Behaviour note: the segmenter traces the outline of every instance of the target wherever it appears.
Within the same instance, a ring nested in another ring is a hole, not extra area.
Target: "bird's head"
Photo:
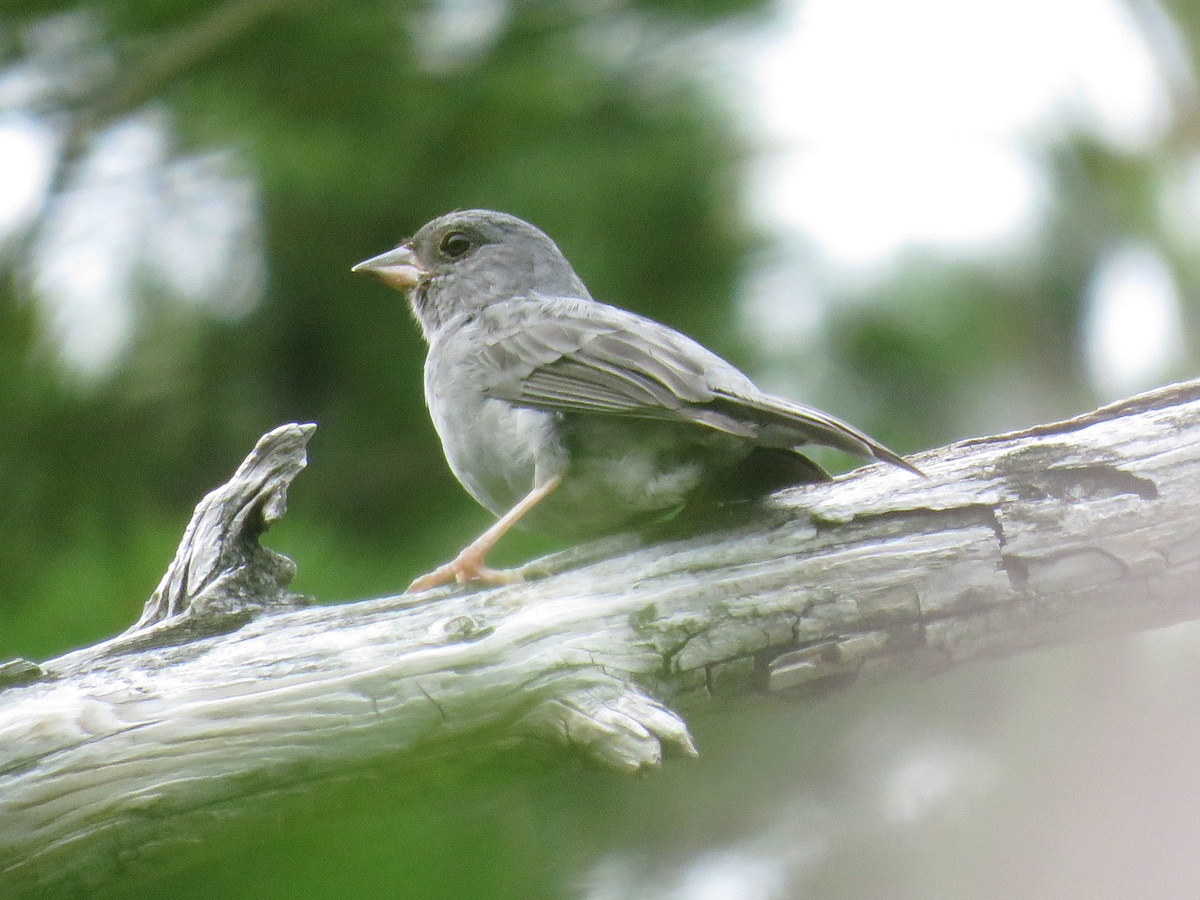
[[[531,294],[590,298],[587,290],[555,243],[538,228],[514,216],[489,210],[474,209],[449,213],[427,223],[412,237],[391,250],[356,264],[351,271],[371,273],[387,284],[404,292],[426,337],[457,313],[477,311],[495,303]]]

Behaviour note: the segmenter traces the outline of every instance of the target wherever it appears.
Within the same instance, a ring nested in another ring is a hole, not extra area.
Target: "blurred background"
[[[400,296],[347,270],[451,207],[494,206],[531,220],[553,235],[597,297],[671,323],[742,366],[767,388],[830,409],[903,452],[1061,417],[1196,372],[1200,302],[1200,114],[1196,83],[1200,9],[1181,0],[427,0],[98,0],[88,3],[6,1],[0,11],[0,656],[47,657],[127,628],[164,570],[196,501],[230,474],[261,433],[287,420],[320,423],[286,518],[265,541],[298,561],[297,588],[325,602],[388,594],[453,553],[490,521],[449,475],[421,399],[422,344]],[[579,897],[588,900],[751,900],[798,897],[1200,896],[1200,769],[1194,758],[1200,638],[1184,627],[1107,644],[1054,650],[917,684],[858,690],[822,703],[731,711],[693,722],[703,758],[636,782],[581,770],[495,771],[413,800],[410,788],[322,796],[310,816],[264,826],[211,849],[211,859],[115,888],[115,896]],[[521,535],[492,559],[510,564],[554,545]]]

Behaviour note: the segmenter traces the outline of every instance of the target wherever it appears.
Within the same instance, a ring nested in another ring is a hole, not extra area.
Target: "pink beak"
[[[418,262],[410,246],[401,244],[394,248],[361,262],[352,267],[351,272],[366,272],[374,275],[386,284],[399,290],[415,288],[422,278],[429,274]]]

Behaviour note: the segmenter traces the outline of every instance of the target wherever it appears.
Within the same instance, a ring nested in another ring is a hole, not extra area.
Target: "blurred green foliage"
[[[422,403],[423,346],[399,295],[348,273],[351,264],[396,243],[429,218],[454,207],[491,206],[535,220],[557,238],[595,291],[704,334],[728,330],[735,279],[748,241],[737,215],[737,170],[743,153],[727,113],[682,73],[649,73],[649,51],[610,52],[590,44],[583,28],[650,32],[669,42],[746,4],[623,6],[597,18],[565,2],[518,3],[466,58],[429,61],[414,37],[437,6],[388,3],[175,3],[23,4],[0,24],[0,45],[11,72],[52,64],[39,58],[54,28],[73,36],[68,50],[108,76],[91,85],[34,74],[36,106],[68,123],[55,187],[70,193],[95,134],[148,105],[167,118],[174,157],[232,148],[236,168],[256,184],[266,288],[250,314],[232,321],[142,285],[135,336],[115,371],[96,384],[64,377],[47,342],[45,314],[31,293],[30,254],[7,256],[0,305],[4,384],[0,395],[5,491],[0,552],[0,655],[44,656],[123,628],[152,588],[195,501],[227,477],[259,434],[284,421],[318,421],[311,466],[294,488],[292,513],[271,541],[300,557],[299,587],[325,600],[395,592],[488,521],[450,477]],[[37,232],[17,247],[36,249]]]

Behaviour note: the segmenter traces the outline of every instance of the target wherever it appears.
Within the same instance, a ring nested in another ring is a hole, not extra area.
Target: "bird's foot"
[[[525,577],[522,569],[494,569],[484,565],[482,554],[473,553],[469,546],[453,560],[414,580],[407,589],[406,593],[420,592],[455,580],[461,584],[470,581],[482,581],[493,586],[523,582]]]

